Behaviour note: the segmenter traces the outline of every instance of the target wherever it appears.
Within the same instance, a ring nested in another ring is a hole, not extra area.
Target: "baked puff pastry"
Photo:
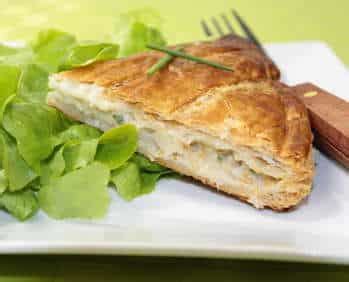
[[[147,76],[146,71],[164,55],[158,52],[146,52],[122,59],[101,62],[53,75],[50,79],[51,92],[48,97],[48,104],[57,108],[73,118],[104,130],[114,127],[122,123],[132,123],[139,129],[139,144],[138,151],[149,158],[182,174],[190,176],[210,186],[247,202],[258,208],[267,207],[276,210],[283,210],[295,206],[310,193],[314,168],[312,157],[312,135],[306,110],[302,103],[292,94],[292,89],[279,82],[279,71],[275,65],[252,44],[242,38],[231,36],[211,42],[202,42],[184,45],[184,52],[229,66],[234,69],[234,72],[224,71],[210,66],[176,58],[167,66],[152,76]]]

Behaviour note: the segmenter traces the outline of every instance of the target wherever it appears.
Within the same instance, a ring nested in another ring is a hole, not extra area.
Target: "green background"
[[[203,1],[177,0],[170,1],[150,0],[129,0],[125,1],[111,0],[0,0],[0,40],[27,40],[33,37],[36,31],[48,27],[56,27],[75,33],[82,39],[106,39],[111,32],[113,23],[118,14],[133,8],[153,7],[159,12],[164,20],[163,27],[164,32],[171,43],[195,40],[203,38],[199,23],[202,18],[209,19],[211,15],[218,15],[223,12],[229,13],[231,7],[237,9],[250,24],[261,39],[266,42],[283,42],[295,40],[325,40],[336,52],[343,61],[349,64],[349,38],[348,34],[349,20],[349,0],[322,1],[318,0],[237,0],[231,1],[219,0]],[[329,265],[239,261],[235,260],[221,260],[165,258],[118,257],[83,256],[0,256],[0,281],[184,281],[337,281],[349,281],[349,267]]]
[[[0,0],[0,12],[1,18],[0,39],[25,39],[32,38],[33,32],[42,28],[50,26],[62,28],[73,32],[83,39],[99,39],[111,32],[113,23],[118,14],[133,8],[146,7],[153,7],[158,10],[164,20],[164,31],[170,42],[180,42],[203,38],[199,23],[200,19],[205,18],[225,12],[229,13],[231,8],[236,8],[250,24],[259,36],[266,42],[275,41],[306,40],[322,40],[328,42],[345,62],[349,65],[349,38],[348,34],[349,20],[349,0],[234,0],[230,1],[224,0],[174,0],[170,1],[160,0],[10,0],[6,1]]]

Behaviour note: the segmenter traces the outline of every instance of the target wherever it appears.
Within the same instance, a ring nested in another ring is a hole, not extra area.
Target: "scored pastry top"
[[[312,136],[306,110],[302,103],[292,94],[292,89],[278,82],[280,75],[279,71],[272,61],[251,43],[244,39],[234,36],[230,36],[211,42],[200,42],[188,44],[184,44],[184,52],[229,66],[235,71],[231,72],[179,58],[175,58],[170,64],[156,73],[152,76],[147,76],[146,71],[165,54],[156,51],[144,52],[127,58],[96,63],[91,65],[60,73],[57,79],[69,79],[83,83],[92,83],[106,88],[103,98],[109,101],[122,100],[136,105],[149,114],[156,115],[157,118],[176,122],[232,142],[256,148],[260,151],[268,152],[284,163],[291,166],[295,170],[311,173],[313,166],[310,154]]]

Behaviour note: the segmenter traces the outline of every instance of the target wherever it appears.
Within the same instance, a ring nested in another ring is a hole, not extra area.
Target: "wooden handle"
[[[304,103],[308,110],[311,124],[315,139],[314,143],[317,148],[342,164],[347,168],[349,168],[349,103],[342,99],[325,91],[310,83],[305,83],[293,87],[297,96]]]

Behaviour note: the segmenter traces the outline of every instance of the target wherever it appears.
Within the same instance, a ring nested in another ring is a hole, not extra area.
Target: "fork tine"
[[[205,34],[205,35],[209,37],[213,35],[213,34],[205,20],[201,20],[201,25],[203,30]]]
[[[235,34],[235,32],[231,23],[228,19],[228,18],[225,14],[221,14],[221,19],[222,17],[223,21],[225,24],[230,34]]]
[[[233,8],[232,13],[233,15],[238,22],[243,31],[248,38],[257,46],[264,52],[264,50],[260,42],[251,30],[246,23],[237,12]]]
[[[211,19],[214,26],[220,36],[223,36],[224,34],[224,33],[216,18],[215,17],[211,17],[213,18]]]

